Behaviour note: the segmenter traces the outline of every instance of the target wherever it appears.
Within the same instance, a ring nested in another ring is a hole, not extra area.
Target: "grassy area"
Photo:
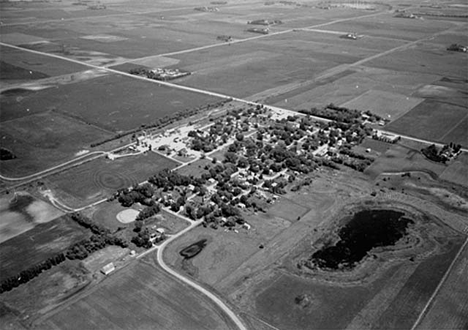
[[[176,171],[182,175],[190,176],[192,175],[195,177],[199,177],[204,173],[208,173],[208,171],[204,170],[205,166],[210,166],[208,167],[214,166],[210,160],[206,159],[199,159],[199,160],[181,168]]]
[[[457,157],[442,173],[440,177],[443,181],[444,180],[462,185],[466,187],[468,186],[468,153],[463,153]]]
[[[382,173],[386,172],[419,171],[425,172],[436,178],[442,174],[446,169],[447,165],[430,161],[425,158],[419,151],[424,145],[420,143],[405,141],[392,146],[392,148],[387,151],[374,161],[375,162],[364,171],[372,177],[375,177]]]

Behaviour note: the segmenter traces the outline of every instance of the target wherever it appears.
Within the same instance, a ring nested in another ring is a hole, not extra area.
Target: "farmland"
[[[77,329],[298,329],[430,329],[467,327],[468,302],[466,298],[468,182],[468,125],[466,52],[446,50],[451,43],[467,46],[467,6],[460,0],[426,3],[331,1],[187,1],[109,0],[15,1],[0,1],[0,220],[0,328]],[[383,231],[389,238],[397,227],[394,243],[377,242],[358,259],[343,258],[357,253],[347,241],[346,230],[366,235],[352,244],[364,246]],[[178,70],[191,74],[162,82],[129,73],[136,68]],[[293,112],[318,108],[310,114],[336,113],[336,122],[319,121],[314,117]],[[348,226],[359,212],[374,212],[372,218],[351,230]],[[442,150],[434,162],[420,151],[433,143]],[[202,240],[206,245],[193,256],[179,254],[182,250]],[[65,260],[48,268],[39,264],[60,253]],[[387,221],[384,212],[402,214],[398,220]],[[391,132],[402,137],[389,141],[384,134]],[[264,33],[252,33],[252,27],[265,29]],[[422,18],[402,18],[412,13]]]
[[[145,329],[152,327],[171,329],[231,329],[232,325],[224,317],[211,302],[192,289],[181,284],[162,271],[149,256],[144,259],[127,267],[118,274],[105,280],[96,291],[64,309],[52,315],[40,328],[46,329],[55,328],[62,328],[68,324],[70,319],[74,319],[77,327],[85,329],[104,328]],[[78,317],[87,314],[86,318]],[[127,306],[132,306],[131,310]]]
[[[63,251],[70,245],[84,238],[85,234],[81,228],[66,216],[64,216],[53,221],[37,225],[33,228],[19,235],[4,242],[0,246],[0,259],[2,267],[2,271],[0,277],[1,280],[17,274],[26,268],[30,265],[35,265],[56,254]]]
[[[446,143],[454,142],[455,143],[466,143],[466,128],[468,123],[466,108],[450,104],[427,100],[414,108],[404,116],[393,122],[388,126],[388,130],[396,133],[409,135],[423,139],[431,139],[435,141]]]

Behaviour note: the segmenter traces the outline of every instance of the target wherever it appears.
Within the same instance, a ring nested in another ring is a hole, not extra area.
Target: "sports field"
[[[176,166],[176,162],[152,152],[149,153],[112,160],[101,158],[87,163],[75,168],[47,177],[47,186],[51,188],[55,195],[67,205],[71,207],[80,207],[110,196],[113,193],[122,188],[127,188],[146,180],[152,175],[165,168],[172,168]]]

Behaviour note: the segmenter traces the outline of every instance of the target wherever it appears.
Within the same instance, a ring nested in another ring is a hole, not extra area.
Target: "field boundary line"
[[[444,275],[436,288],[423,309],[419,315],[417,319],[411,328],[411,330],[415,330],[422,320],[437,294],[438,294],[442,286],[443,285],[450,274],[456,262],[460,256],[467,245],[468,243],[468,236],[460,249],[452,261]]]
[[[442,140],[459,126],[463,124],[464,120],[468,118],[468,112],[460,121],[459,123],[455,125],[441,137],[438,139]]]

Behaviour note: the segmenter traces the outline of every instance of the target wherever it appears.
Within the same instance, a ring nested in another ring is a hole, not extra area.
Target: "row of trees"
[[[9,291],[18,286],[26,283],[36,277],[44,271],[49,269],[56,265],[61,263],[66,260],[64,253],[58,253],[57,255],[50,257],[44,261],[28,268],[22,271],[18,274],[10,277],[2,281],[0,285],[0,294]]]

